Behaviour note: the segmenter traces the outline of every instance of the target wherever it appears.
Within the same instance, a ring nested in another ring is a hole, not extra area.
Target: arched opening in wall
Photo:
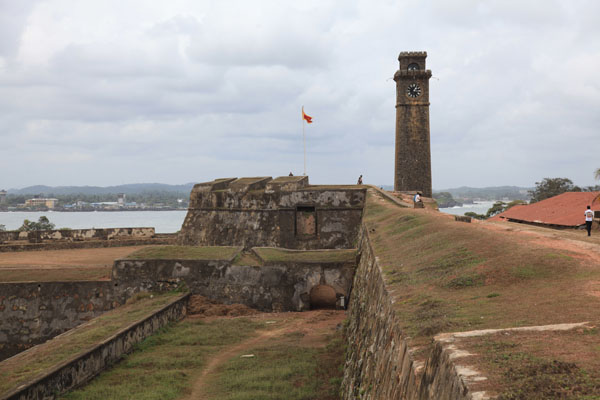
[[[336,292],[331,286],[325,285],[317,285],[312,288],[310,292],[310,310],[319,309],[336,309]]]

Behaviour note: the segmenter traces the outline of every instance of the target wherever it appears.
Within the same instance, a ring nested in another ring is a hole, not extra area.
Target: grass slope
[[[355,262],[356,258],[356,250],[352,249],[336,250],[308,250],[304,251],[296,250],[289,250],[278,248],[255,248],[253,249],[260,258],[265,262],[293,262],[316,263],[339,262]]]
[[[155,246],[144,248],[129,255],[126,259],[186,259],[209,260],[228,260],[232,258],[242,250],[238,247],[228,246],[180,246],[170,245],[168,246]]]
[[[589,281],[600,281],[600,265],[572,252],[542,246],[536,243],[533,235],[511,235],[491,230],[479,224],[465,224],[431,211],[401,208],[371,192],[368,197],[364,218],[375,253],[378,257],[387,283],[396,295],[395,306],[407,335],[411,337],[414,346],[422,346],[416,357],[425,357],[433,335],[442,332],[588,321],[600,323],[597,311],[600,307],[600,298],[589,295]],[[595,346],[582,342],[579,351],[597,352],[599,343]]]

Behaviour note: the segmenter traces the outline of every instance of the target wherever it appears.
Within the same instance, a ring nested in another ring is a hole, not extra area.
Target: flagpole
[[[302,175],[306,176],[306,149],[305,130],[305,125],[304,116],[303,105],[302,107],[302,123],[303,139],[304,157],[304,174]]]

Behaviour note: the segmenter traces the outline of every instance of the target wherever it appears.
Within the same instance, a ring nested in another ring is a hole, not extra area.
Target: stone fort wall
[[[191,192],[189,209],[179,236],[179,243],[186,245],[243,246],[244,248],[259,247],[279,247],[291,249],[332,249],[355,248],[365,199],[365,189],[355,185],[341,186],[309,185],[307,176],[298,177],[281,177],[274,179],[270,177],[221,179],[196,185]]]

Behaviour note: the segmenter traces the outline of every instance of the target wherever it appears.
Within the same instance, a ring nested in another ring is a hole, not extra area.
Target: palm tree
[[[596,169],[596,170],[594,174],[596,180],[600,180],[600,168]]]

